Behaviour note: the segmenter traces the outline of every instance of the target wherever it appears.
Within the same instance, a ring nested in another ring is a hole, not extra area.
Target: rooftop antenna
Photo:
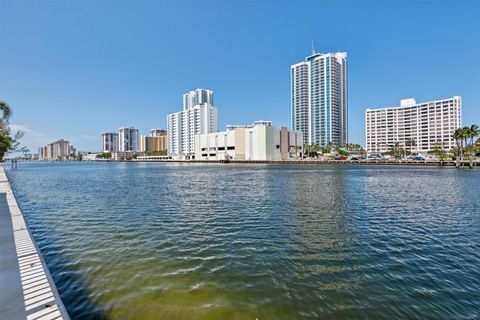
[[[311,41],[311,45],[312,55],[316,54],[315,53],[314,45],[314,41],[312,37]]]

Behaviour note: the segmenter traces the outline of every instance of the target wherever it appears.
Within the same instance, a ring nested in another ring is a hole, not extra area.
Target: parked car
[[[357,161],[359,160],[359,157],[355,156],[352,156],[350,159],[350,160]]]
[[[418,161],[425,161],[426,159],[424,157],[420,156],[415,156],[413,159],[413,160]]]
[[[348,157],[344,156],[339,156],[334,159],[336,160],[342,160],[343,161],[348,159]]]

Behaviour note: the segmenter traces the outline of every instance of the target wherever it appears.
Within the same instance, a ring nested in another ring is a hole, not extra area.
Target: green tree
[[[396,141],[394,145],[389,148],[390,149],[389,151],[390,155],[394,156],[398,156],[397,157],[401,155],[402,149],[399,141]]]
[[[11,152],[20,152],[25,153],[29,151],[26,147],[20,147],[20,141],[24,134],[21,130],[12,135],[11,130],[9,124],[10,117],[12,116],[12,110],[6,101],[0,100],[0,111],[2,115],[0,118],[0,162],[2,162],[7,154]]]
[[[455,130],[452,136],[455,140],[457,144],[457,146],[459,150],[459,156],[460,160],[463,160],[464,156],[464,151],[466,144],[466,142],[470,134],[470,128],[466,127],[462,127],[464,128],[459,128]]]
[[[310,157],[317,157],[318,155],[318,151],[320,151],[320,147],[317,145],[306,145],[305,152],[305,156]]]
[[[99,154],[98,153],[96,157],[98,158],[107,159],[111,159],[112,155],[111,156],[111,152],[103,152]]]
[[[447,154],[444,148],[444,146],[442,142],[436,142],[432,149],[432,153],[439,159],[442,161],[443,161],[447,158]]]
[[[470,144],[472,145],[474,144],[474,140],[478,135],[479,137],[480,133],[478,125],[474,124],[472,125],[471,125],[468,131],[468,133],[470,140]]]

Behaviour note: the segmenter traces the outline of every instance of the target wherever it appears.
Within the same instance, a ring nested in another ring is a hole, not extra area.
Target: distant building
[[[74,156],[75,156],[75,149],[69,145],[69,141],[62,139],[60,139],[45,146],[39,149],[39,160],[46,160],[53,161],[62,160],[66,160]]]
[[[195,160],[285,160],[303,156],[303,134],[299,131],[290,131],[286,128],[273,127],[270,121],[256,121],[251,125],[228,125],[226,131],[213,133],[196,135],[196,147]]]
[[[162,136],[166,136],[167,135],[167,131],[163,129],[150,129],[150,137]]]
[[[454,131],[462,126],[461,111],[461,97],[455,96],[451,98],[420,103],[416,103],[415,99],[407,99],[401,100],[400,107],[389,107],[377,109],[366,109],[365,115],[366,135],[366,146],[367,152],[388,152],[398,142],[401,147],[416,153],[427,152],[431,150],[436,146],[441,146],[445,149],[448,150],[456,146],[455,140],[451,137]]]
[[[213,92],[209,90],[202,89],[198,89],[183,95],[183,111],[170,114],[167,117],[168,154],[175,158],[190,158],[194,156],[195,152],[195,135],[212,133],[217,131],[217,109],[214,105]]]
[[[311,56],[306,57],[305,61],[295,64],[291,66],[291,126],[292,130],[298,130],[303,132],[303,138],[306,144],[314,144],[322,146],[332,143],[339,146],[343,146],[348,143],[348,101],[347,78],[347,53],[343,52],[335,53],[317,53],[313,52]]]
[[[82,161],[92,161],[97,160],[97,155],[100,155],[97,153],[88,153],[82,156]]]
[[[115,152],[112,152],[111,157],[112,160],[132,160],[136,154],[136,152],[130,151],[119,151]]]
[[[106,153],[109,152],[113,152],[118,151],[119,147],[119,135],[118,133],[110,132],[104,132],[101,134],[102,138],[102,152]]]
[[[140,138],[138,129],[137,129],[133,127],[121,127],[123,128],[119,128],[118,141],[119,139],[119,147],[118,151],[123,152],[134,152],[139,151],[140,147]]]
[[[164,135],[154,136],[149,136],[141,135],[140,140],[140,151],[143,152],[166,152],[167,150],[167,136],[165,133]]]

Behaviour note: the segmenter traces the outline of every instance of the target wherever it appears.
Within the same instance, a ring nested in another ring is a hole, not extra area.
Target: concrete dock
[[[39,249],[35,242],[18,205],[3,167],[0,165],[0,319],[14,320],[19,319],[40,319],[44,320],[51,319],[70,319]]]

